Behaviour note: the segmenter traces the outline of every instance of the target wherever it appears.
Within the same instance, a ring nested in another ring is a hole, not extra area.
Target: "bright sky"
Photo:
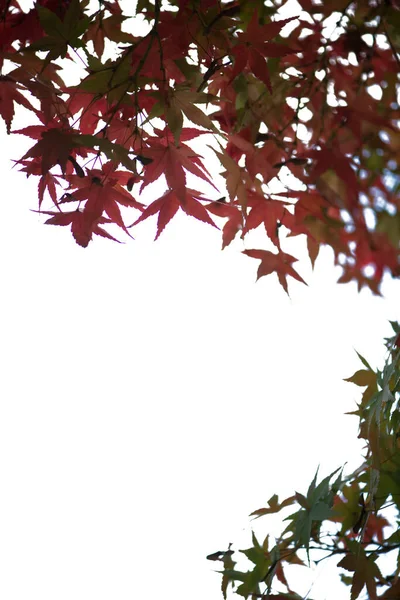
[[[42,225],[43,218],[28,210],[35,207],[37,182],[10,168],[9,158],[21,156],[21,138],[1,136],[2,223],[1,248],[1,329],[2,363],[0,417],[0,558],[2,569],[0,596],[6,600],[39,597],[43,600],[125,600],[159,595],[176,600],[219,600],[218,566],[205,560],[207,554],[227,547],[229,541],[242,548],[250,542],[250,512],[262,506],[273,493],[290,495],[294,489],[305,491],[319,463],[322,476],[346,462],[355,467],[359,458],[355,418],[342,415],[356,406],[357,388],[342,381],[359,367],[354,347],[374,364],[382,359],[382,337],[391,333],[387,320],[398,318],[399,283],[385,281],[385,300],[356,292],[352,285],[340,286],[328,251],[319,259],[313,276],[306,261],[298,268],[310,283],[308,287],[293,282],[289,300],[272,276],[255,283],[256,262],[240,254],[241,242],[221,253],[219,232],[184,215],[174,220],[156,243],[154,221],[137,229],[137,240],[121,245],[97,238],[86,250],[76,246],[67,229]],[[326,573],[310,594],[325,600],[338,599],[334,586],[326,587]],[[258,522],[267,534],[268,521]],[[288,243],[285,250],[299,253]]]

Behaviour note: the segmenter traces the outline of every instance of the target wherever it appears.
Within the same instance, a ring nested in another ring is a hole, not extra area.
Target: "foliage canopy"
[[[15,162],[24,173],[38,178],[38,211],[47,217],[46,223],[70,227],[76,242],[85,248],[96,234],[116,241],[116,231],[130,238],[142,221],[157,215],[156,239],[179,210],[207,225],[222,228],[222,248],[240,236],[245,242],[253,229],[265,230],[265,247],[244,249],[246,256],[259,260],[258,278],[275,272],[286,292],[288,277],[303,281],[293,265],[298,260],[284,249],[289,236],[304,236],[313,265],[323,244],[332,248],[336,264],[342,267],[341,283],[353,281],[379,295],[383,274],[400,275],[399,160],[399,84],[400,6],[397,0],[334,1],[222,0],[138,0],[137,5],[116,0],[40,0],[26,7],[14,0],[0,0],[0,113],[9,134],[20,134],[33,140],[32,146]],[[399,564],[386,576],[379,565],[380,557],[400,550],[399,530],[386,534],[388,522],[380,513],[391,505],[398,515],[400,508],[399,326],[394,323],[394,337],[388,341],[388,359],[382,371],[374,371],[361,356],[364,367],[349,380],[365,389],[356,413],[360,420],[360,436],[366,443],[365,459],[357,472],[346,476],[337,472],[318,483],[316,476],[305,494],[298,493],[280,503],[276,495],[252,515],[259,517],[297,506],[287,518],[287,528],[275,544],[253,538],[253,546],[243,553],[254,565],[248,572],[236,570],[232,550],[214,553],[210,558],[223,561],[223,594],[234,584],[236,593],[244,597],[300,598],[288,585],[282,565],[303,564],[316,552],[342,556],[338,566],[346,572],[342,580],[351,586],[351,600],[355,600],[363,590],[374,600],[381,585],[384,600],[400,597]],[[165,192],[149,204],[143,202],[143,190],[163,177]],[[15,129],[13,119],[18,104],[33,121],[23,129]],[[209,173],[221,170],[221,185]],[[206,159],[195,150],[202,142]],[[273,593],[276,581],[284,591]]]
[[[377,294],[384,272],[399,275],[398,251],[400,232],[398,209],[399,170],[398,91],[400,10],[396,0],[354,2],[305,0],[286,2],[195,0],[156,1],[138,0],[135,13],[131,3],[114,0],[41,0],[25,11],[16,0],[2,0],[0,7],[0,112],[8,131],[30,137],[35,143],[18,162],[22,171],[39,177],[39,208],[51,225],[70,226],[76,242],[85,248],[95,235],[115,239],[108,229],[119,228],[130,237],[141,221],[157,214],[157,238],[179,209],[206,224],[222,227],[223,248],[258,227],[265,228],[266,248],[246,248],[245,255],[259,260],[258,277],[276,272],[286,292],[288,276],[303,281],[293,265],[297,259],[283,250],[285,236],[304,235],[313,264],[323,243],[331,247],[343,271],[340,282],[357,281],[359,288],[367,286]],[[140,200],[143,189],[164,175],[166,192],[147,206]],[[11,129],[16,103],[31,112],[32,124],[22,129]],[[204,140],[214,158],[203,159],[191,146]],[[222,189],[217,189],[207,167],[215,169],[222,168]],[[65,84],[66,72],[77,84]]]

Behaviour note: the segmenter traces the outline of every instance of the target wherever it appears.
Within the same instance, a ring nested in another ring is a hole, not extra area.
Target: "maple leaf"
[[[183,88],[178,88],[171,90],[167,96],[166,101],[165,112],[168,125],[174,136],[175,141],[178,145],[183,125],[183,114],[192,122],[213,132],[218,133],[217,129],[208,115],[197,107],[196,104],[213,103],[218,102],[218,99],[211,94],[199,93]]]
[[[291,203],[272,199],[253,192],[248,192],[247,197],[247,205],[252,208],[247,216],[244,229],[244,234],[253,229],[257,228],[260,224],[264,225],[266,233],[273,243],[279,248],[280,244],[278,232],[281,225],[287,225],[290,229],[290,223],[293,219],[292,214],[285,207]]]
[[[119,206],[120,204],[126,207],[131,207],[143,211],[144,205],[138,202],[132,197],[130,193],[123,188],[118,181],[119,173],[115,173],[112,164],[108,163],[104,165],[102,170],[90,170],[87,176],[83,177],[71,176],[67,177],[71,184],[68,196],[70,201],[87,201],[82,212],[85,223],[86,230],[89,232],[96,224],[105,211],[111,222],[115,223],[129,235],[130,235],[123,221]]]
[[[268,508],[262,508],[252,512],[250,516],[257,518],[270,514],[278,512],[284,508],[294,503],[295,501],[295,496],[288,497],[280,503],[277,495],[275,493],[268,501]]]
[[[210,212],[219,217],[228,219],[227,220],[222,229],[222,249],[229,245],[234,239],[239,231],[242,231],[243,227],[243,214],[241,208],[235,204],[231,204],[221,201],[216,201],[206,205],[206,209]]]
[[[23,88],[13,79],[9,76],[5,75],[0,75],[0,114],[3,118],[6,124],[7,133],[10,134],[11,126],[14,115],[14,101],[37,114],[36,110],[26,98],[22,94],[19,90]]]
[[[23,129],[14,131],[13,133],[24,134],[39,140],[23,157],[22,160],[29,158],[41,158],[41,172],[43,176],[54,166],[59,164],[63,172],[65,172],[67,162],[72,151],[81,145],[75,139],[76,133],[72,130],[59,127],[48,127],[39,125],[27,127]]]
[[[36,5],[36,10],[42,27],[47,35],[40,38],[32,43],[30,47],[30,51],[47,51],[48,53],[45,60],[45,64],[59,57],[66,57],[68,46],[75,47],[81,46],[80,37],[88,28],[90,21],[90,17],[83,14],[79,0],[70,0],[66,5],[67,9],[62,17],[58,15],[47,7],[42,4]]]
[[[375,540],[382,544],[384,543],[384,536],[383,529],[386,527],[390,527],[390,523],[387,519],[383,517],[370,512],[368,515],[368,517],[365,528],[363,532],[363,541],[367,544]]]
[[[357,544],[356,554],[351,553],[345,556],[338,564],[338,566],[354,573],[351,590],[351,600],[356,600],[365,586],[366,586],[370,600],[377,600],[376,585],[376,580],[382,581],[382,577],[379,569],[373,557],[367,557],[362,547]]]
[[[247,128],[238,133],[234,133],[229,136],[229,142],[225,151],[238,162],[243,153],[245,156],[245,164],[250,176],[255,179],[257,174],[261,174],[265,182],[276,176],[276,163],[284,157],[282,150],[273,139],[266,139],[261,147],[257,147],[251,139],[251,130]]]
[[[43,201],[44,195],[45,190],[47,189],[50,196],[54,204],[57,205],[57,198],[56,185],[60,185],[56,177],[49,172],[44,175],[42,175],[39,181],[38,187],[39,205],[39,211]]]
[[[163,174],[165,175],[168,185],[183,199],[186,192],[186,176],[182,165],[174,159],[174,146],[170,145],[165,146],[161,144],[153,143],[151,148],[147,149],[144,155],[145,159],[151,159],[143,165],[144,174],[143,181],[140,192],[148,185],[156,180]]]
[[[282,57],[294,51],[287,46],[267,41],[277,36],[283,27],[295,17],[274,22],[261,26],[258,23],[258,16],[257,11],[254,11],[252,18],[247,28],[246,32],[239,32],[238,35],[239,44],[232,49],[231,52],[236,60],[230,78],[231,82],[248,66],[254,75],[263,82],[272,94],[272,88],[267,63],[265,57]]]
[[[93,234],[121,243],[99,225],[113,222],[109,219],[104,217],[99,217],[96,223],[91,223],[80,209],[68,212],[41,211],[42,214],[52,215],[51,218],[46,220],[45,224],[64,226],[71,225],[71,232],[77,244],[85,248],[87,247],[92,238]]]
[[[229,197],[232,203],[237,198],[241,206],[246,206],[247,194],[245,180],[245,174],[242,168],[225,152],[219,152],[213,148],[212,148],[219,159],[225,170],[226,184]]]
[[[287,276],[291,276],[299,282],[306,283],[291,265],[298,260],[292,256],[281,251],[277,255],[269,251],[254,249],[242,251],[247,256],[261,260],[257,274],[257,280],[264,276],[275,272],[277,275],[280,283],[286,292],[288,294]]]
[[[346,184],[346,196],[350,207],[353,207],[357,201],[359,190],[359,186],[356,174],[354,170],[351,166],[351,159],[345,156],[336,148],[330,148],[326,147],[320,150],[311,152],[310,157],[314,159],[314,165],[310,173],[310,177],[311,181],[315,181],[326,171],[330,169],[334,170],[339,178]]]
[[[134,72],[140,69],[141,76],[149,77],[151,81],[162,81],[166,79],[182,80],[182,76],[175,62],[183,55],[181,50],[176,42],[180,38],[173,39],[170,37],[163,40],[163,60],[161,63],[158,43],[154,44],[152,39],[146,41],[146,43],[139,43],[134,46],[131,58],[132,62],[132,68]],[[178,34],[182,35],[182,29]]]
[[[81,110],[83,110],[79,120],[80,125],[80,129],[83,134],[93,134],[98,126],[99,121],[107,111],[108,107],[107,99],[103,96],[98,98],[94,95],[87,92],[80,92],[79,88],[70,90],[70,98],[67,104],[68,110],[73,116]]]
[[[376,279],[368,277],[357,269],[356,267],[348,264],[342,266],[343,270],[342,274],[338,280],[338,283],[348,283],[351,281],[357,281],[357,288],[359,292],[365,287],[370,289],[375,295],[380,296],[382,295],[379,287],[379,283]]]
[[[184,198],[177,194],[173,189],[166,192],[159,198],[153,202],[144,210],[142,214],[130,227],[135,225],[158,213],[157,231],[155,239],[157,239],[168,223],[180,208],[187,214],[197,219],[213,226],[217,227],[208,214],[207,210],[200,202],[208,200],[202,197],[196,190],[187,189]]]
[[[200,160],[200,156],[183,143],[178,147],[172,144],[168,143],[167,132],[166,136],[160,140],[152,138],[148,140],[149,148],[142,152],[146,159],[151,159],[151,161],[144,165],[144,172],[143,181],[140,192],[149,184],[155,181],[164,173],[169,187],[179,196],[180,200],[184,201],[186,190],[186,177],[185,170],[208,182],[215,188],[210,178],[208,173]]]
[[[121,14],[121,11],[115,13],[110,3],[106,3],[108,4],[107,8],[111,8],[113,10],[114,14],[108,17],[104,17],[104,11],[100,11],[96,18],[90,23],[85,33],[84,38],[86,42],[90,40],[93,42],[94,49],[99,58],[103,55],[105,44],[105,38],[114,41],[112,42],[121,43],[125,42],[131,44],[135,42],[135,38],[130,34],[121,30],[121,26],[128,17]]]

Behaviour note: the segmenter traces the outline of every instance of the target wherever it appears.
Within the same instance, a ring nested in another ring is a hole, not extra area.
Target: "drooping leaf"
[[[10,76],[4,75],[0,75],[0,115],[5,121],[8,135],[10,134],[12,121],[14,116],[14,103],[20,104],[29,110],[36,112],[35,109],[29,101],[21,92],[22,86],[18,86],[17,82],[13,80]]]
[[[352,581],[351,592],[351,600],[355,600],[358,598],[364,587],[366,587],[370,600],[377,600],[377,582],[380,582],[382,578],[379,568],[375,561],[374,557],[370,556],[371,557],[366,556],[362,548],[358,546],[356,555],[352,553],[345,556],[338,564],[338,566],[354,573]]]
[[[246,250],[242,252],[250,257],[262,260],[261,261],[257,275],[257,279],[274,272],[277,273],[279,281],[283,288],[288,294],[287,277],[290,276],[300,282],[305,283],[301,276],[293,269],[292,265],[297,259],[290,255],[283,252],[276,254],[269,251],[261,250]]]

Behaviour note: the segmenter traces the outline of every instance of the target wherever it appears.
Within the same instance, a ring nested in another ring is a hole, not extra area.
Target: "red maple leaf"
[[[4,75],[0,75],[0,114],[3,118],[6,124],[7,133],[10,134],[11,126],[14,115],[14,101],[37,114],[36,110],[26,98],[21,93],[18,89],[24,89],[19,85],[10,76]]]
[[[255,11],[245,33],[240,31],[237,35],[239,42],[231,51],[235,59],[235,63],[231,74],[230,81],[232,81],[248,66],[253,74],[265,84],[272,94],[272,89],[266,60],[265,57],[281,57],[292,52],[291,48],[287,46],[270,42],[271,39],[277,36],[286,23],[290,22],[294,17],[278,21],[275,21],[265,25],[259,25],[257,11]]]
[[[175,190],[170,190],[166,192],[159,198],[153,202],[144,210],[142,214],[130,227],[135,225],[158,213],[157,231],[155,239],[157,239],[168,223],[180,208],[187,214],[197,219],[213,226],[217,227],[208,214],[207,210],[201,203],[201,201],[208,201],[200,193],[187,188],[184,198],[178,195]]]
[[[383,545],[384,539],[383,529],[386,527],[390,527],[389,521],[384,517],[374,513],[370,512],[367,520],[363,534],[363,542],[367,544],[371,543],[374,540],[376,540]]]
[[[289,229],[289,224],[293,219],[293,215],[285,208],[290,202],[268,198],[260,194],[253,192],[248,192],[248,205],[251,209],[246,219],[244,230],[244,234],[251,230],[256,228],[263,223],[266,233],[271,240],[279,249],[280,245],[278,232],[281,225],[286,225]]]
[[[119,243],[121,243],[101,227],[100,224],[111,223],[112,221],[104,217],[100,217],[95,224],[89,223],[83,212],[78,209],[77,210],[66,212],[42,211],[42,214],[53,215],[44,223],[53,225],[66,226],[71,225],[71,231],[74,238],[78,244],[83,247],[87,247],[92,238],[93,233],[94,234],[110,239]]]
[[[92,94],[85,92],[80,92],[79,87],[76,89],[70,89],[71,96],[67,104],[68,110],[73,116],[81,110],[82,112],[79,121],[81,133],[86,134],[93,134],[97,127],[99,121],[106,112],[108,107],[107,99],[104,96],[99,98]]]
[[[243,153],[245,156],[245,165],[251,177],[255,179],[258,174],[262,174],[265,183],[277,175],[277,169],[274,165],[283,159],[285,155],[274,139],[267,138],[264,142],[261,147],[257,147],[252,139],[250,130],[247,128],[238,133],[234,133],[229,136],[229,142],[225,151],[238,162]]]
[[[130,235],[123,221],[119,205],[135,208],[142,211],[145,205],[136,201],[129,192],[122,187],[118,180],[119,176],[119,172],[115,172],[111,163],[106,163],[101,170],[88,170],[88,175],[82,178],[74,175],[67,176],[66,178],[71,184],[68,196],[68,201],[86,201],[83,211],[87,231],[96,226],[100,217],[105,213],[109,217],[110,221],[116,224]],[[130,173],[122,173],[123,176],[129,177]]]
[[[23,156],[22,161],[28,158],[41,158],[41,174],[44,175],[54,166],[59,164],[63,172],[65,172],[68,159],[75,148],[80,147],[80,145],[76,140],[77,136],[77,132],[69,128],[65,128],[57,124],[52,126],[44,126],[40,125],[27,127],[23,129],[12,132],[14,133],[23,134],[38,140],[40,140]]]
[[[39,181],[38,187],[39,207],[39,211],[43,201],[44,195],[45,190],[47,190],[54,204],[57,205],[57,198],[56,185],[60,185],[56,177],[49,172],[44,175],[42,175]]]
[[[158,133],[166,135],[159,138],[150,138],[147,140],[149,147],[143,151],[143,156],[151,161],[144,163],[143,183],[141,187],[140,192],[149,184],[155,181],[163,174],[165,175],[169,188],[175,191],[180,200],[184,200],[186,192],[186,170],[206,181],[215,188],[210,178],[209,174],[200,160],[201,157],[186,145],[182,142],[177,148],[170,140],[173,135],[166,130]],[[181,134],[181,141],[185,138]],[[192,130],[189,135],[194,135]]]
[[[223,202],[224,201],[218,201],[207,204],[205,209],[219,217],[228,218],[222,230],[222,249],[229,245],[234,239],[239,231],[243,230],[243,214],[240,206],[236,204]]]
[[[283,252],[276,254],[269,251],[254,249],[243,251],[244,255],[261,260],[257,274],[257,280],[263,276],[268,275],[274,272],[278,275],[279,282],[288,294],[287,277],[288,275],[303,283],[306,283],[298,273],[293,269],[292,264],[298,260],[296,258]]]

